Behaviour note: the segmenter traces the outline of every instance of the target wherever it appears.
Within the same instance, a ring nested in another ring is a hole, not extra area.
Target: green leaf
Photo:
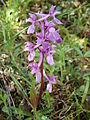
[[[74,48],[79,56],[79,57],[83,57],[82,51],[77,47]]]
[[[85,88],[83,96],[81,102],[81,104],[83,104],[85,99],[88,92],[90,81],[89,77],[87,77],[86,87]]]
[[[32,118],[30,117],[27,118],[23,120],[32,120]]]
[[[30,100],[32,104],[36,109],[37,106],[37,100],[35,91],[35,87],[36,86],[32,85],[30,91]]]
[[[90,57],[90,50],[88,51],[83,55],[86,57]]]
[[[14,112],[14,114],[16,110],[18,112],[15,114],[24,115],[30,117],[33,115],[29,112],[22,110],[21,107],[17,108],[16,107],[12,107],[12,109]]]
[[[51,120],[46,116],[42,116],[41,119],[42,120]]]
[[[0,106],[3,102],[2,99],[1,101],[0,99]]]
[[[9,108],[5,106],[2,108],[2,111],[8,114],[9,116]]]
[[[88,79],[86,78],[90,76],[90,73],[85,73],[83,77],[83,78],[87,80]]]
[[[11,74],[10,75],[10,76],[18,88],[21,93],[22,93],[24,97],[28,102],[32,109],[34,110],[34,108],[30,102],[29,101],[27,97],[27,95],[25,91],[17,79]]]
[[[15,38],[28,28],[29,27],[26,27],[20,31],[13,36],[11,40]]]

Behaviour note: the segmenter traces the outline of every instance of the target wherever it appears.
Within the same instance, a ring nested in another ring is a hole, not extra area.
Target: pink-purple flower
[[[46,56],[46,62],[51,66],[55,65],[54,64],[53,54],[56,52],[55,49],[56,45],[55,45],[56,43],[60,44],[62,41],[62,39],[59,33],[59,29],[56,30],[55,27],[56,24],[62,24],[62,22],[54,16],[61,13],[59,11],[55,11],[55,6],[52,5],[49,11],[49,14],[44,14],[36,13],[35,15],[30,13],[29,12],[30,18],[26,19],[26,22],[30,22],[31,24],[28,29],[27,32],[27,34],[33,34],[35,33],[36,38],[36,42],[35,44],[31,42],[25,42],[25,46],[24,51],[28,51],[29,52],[28,59],[29,63],[28,67],[32,68],[31,69],[31,74],[34,75],[35,73],[36,77],[36,82],[40,83],[41,79],[44,79],[41,77],[43,77],[48,81],[47,88],[47,89],[51,94],[52,90],[52,85],[55,84],[56,84],[55,76],[49,76],[49,73],[47,76],[43,67],[44,56],[45,58]],[[38,62],[35,62],[35,51],[37,48],[40,53],[40,58]],[[50,22],[48,19],[50,16],[52,19]],[[40,29],[35,29],[36,27],[36,26]],[[43,68],[43,73],[42,71]],[[43,85],[43,82],[42,83]]]
[[[58,11],[54,11],[55,7],[55,6],[52,5],[49,11],[49,14],[44,14],[36,13],[36,15],[43,17],[38,20],[39,21],[45,20],[49,17],[52,17],[55,23],[58,24],[62,24],[62,22],[54,16],[61,13]]]

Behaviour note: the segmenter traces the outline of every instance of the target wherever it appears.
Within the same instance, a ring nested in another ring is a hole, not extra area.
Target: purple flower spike
[[[39,100],[41,97],[42,92],[43,88],[44,80],[46,81],[47,79],[48,83],[47,85],[47,89],[50,93],[52,92],[52,88],[53,84],[56,84],[56,79],[55,81],[56,76],[49,76],[49,73],[47,72],[48,74],[46,75],[43,64],[44,64],[45,61],[44,60],[46,59],[46,63],[47,63],[51,66],[55,65],[54,64],[54,59],[53,55],[55,54],[56,50],[55,51],[56,45],[56,43],[60,44],[62,41],[62,39],[59,33],[59,29],[56,30],[55,27],[56,23],[57,24],[59,25],[63,23],[58,19],[55,16],[61,13],[59,11],[55,11],[55,6],[52,5],[50,9],[48,14],[46,14],[36,13],[35,15],[30,13],[29,14],[30,18],[26,19],[26,22],[30,22],[31,24],[28,29],[27,32],[27,34],[34,34],[36,37],[36,43],[34,40],[34,43],[30,42],[25,42],[25,46],[24,51],[28,51],[29,52],[28,59],[29,63],[28,67],[32,68],[31,69],[31,74],[36,76],[36,82],[39,83],[40,83],[41,80],[41,82],[40,93],[37,99],[37,104],[39,101]],[[38,61],[37,60],[37,58],[35,61],[35,52],[36,50],[39,51],[40,55],[40,57]],[[53,19],[52,20],[48,20],[49,17]],[[36,27],[37,25],[37,29],[35,29]],[[36,60],[37,62],[35,62]],[[45,59],[44,58],[45,56]]]

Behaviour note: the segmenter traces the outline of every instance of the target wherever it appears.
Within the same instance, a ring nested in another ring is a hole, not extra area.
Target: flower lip
[[[28,55],[28,61],[33,61],[35,56],[35,52],[33,51],[29,53],[31,54]]]
[[[52,54],[49,54],[46,59],[48,64],[51,66],[55,65],[54,64],[54,62]]]
[[[56,80],[55,79],[56,77],[55,76],[51,76],[50,78],[49,76],[49,82],[52,84],[56,84]]]
[[[52,91],[52,84],[48,83],[50,84],[47,84],[47,89],[49,92],[50,94]]]
[[[38,64],[35,62],[33,62],[29,64],[29,67],[32,67],[31,74],[37,73],[37,72],[39,68],[38,69]]]
[[[30,42],[26,42],[24,43],[25,45],[24,51],[30,51],[34,50],[34,44]]]
[[[33,34],[35,31],[35,27],[33,23],[31,26],[29,26],[27,33],[28,34]]]

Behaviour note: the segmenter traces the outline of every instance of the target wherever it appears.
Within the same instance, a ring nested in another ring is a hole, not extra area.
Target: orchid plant
[[[55,46],[56,41],[57,43],[61,43],[62,42],[62,38],[61,38],[59,33],[59,29],[56,30],[55,27],[56,23],[57,24],[59,25],[63,23],[58,19],[54,16],[61,13],[59,11],[55,11],[55,6],[52,5],[49,11],[49,14],[43,14],[37,13],[33,14],[29,13],[30,17],[31,18],[26,19],[26,22],[28,22],[32,23],[29,27],[27,31],[27,34],[35,34],[35,35],[37,39],[35,44],[31,42],[25,42],[25,47],[24,51],[29,51],[28,59],[29,63],[28,67],[32,68],[31,69],[31,74],[34,75],[35,73],[36,77],[36,82],[39,83],[41,82],[40,92],[38,97],[37,98],[37,102],[36,100],[37,104],[38,104],[42,94],[44,82],[47,80],[48,81],[47,88],[47,89],[51,94],[52,90],[52,85],[55,84],[56,84],[56,79],[55,81],[56,76],[51,76],[47,75],[43,67],[44,62],[44,58],[46,55],[46,60],[49,65],[51,66],[55,65],[54,64],[53,54],[57,51],[55,51],[56,44]],[[36,62],[35,61],[35,52],[37,48],[40,53],[40,59],[38,63]],[[38,30],[34,28],[37,26],[40,28],[40,32],[36,31]],[[50,18],[49,17],[53,19],[51,20],[47,19]]]

